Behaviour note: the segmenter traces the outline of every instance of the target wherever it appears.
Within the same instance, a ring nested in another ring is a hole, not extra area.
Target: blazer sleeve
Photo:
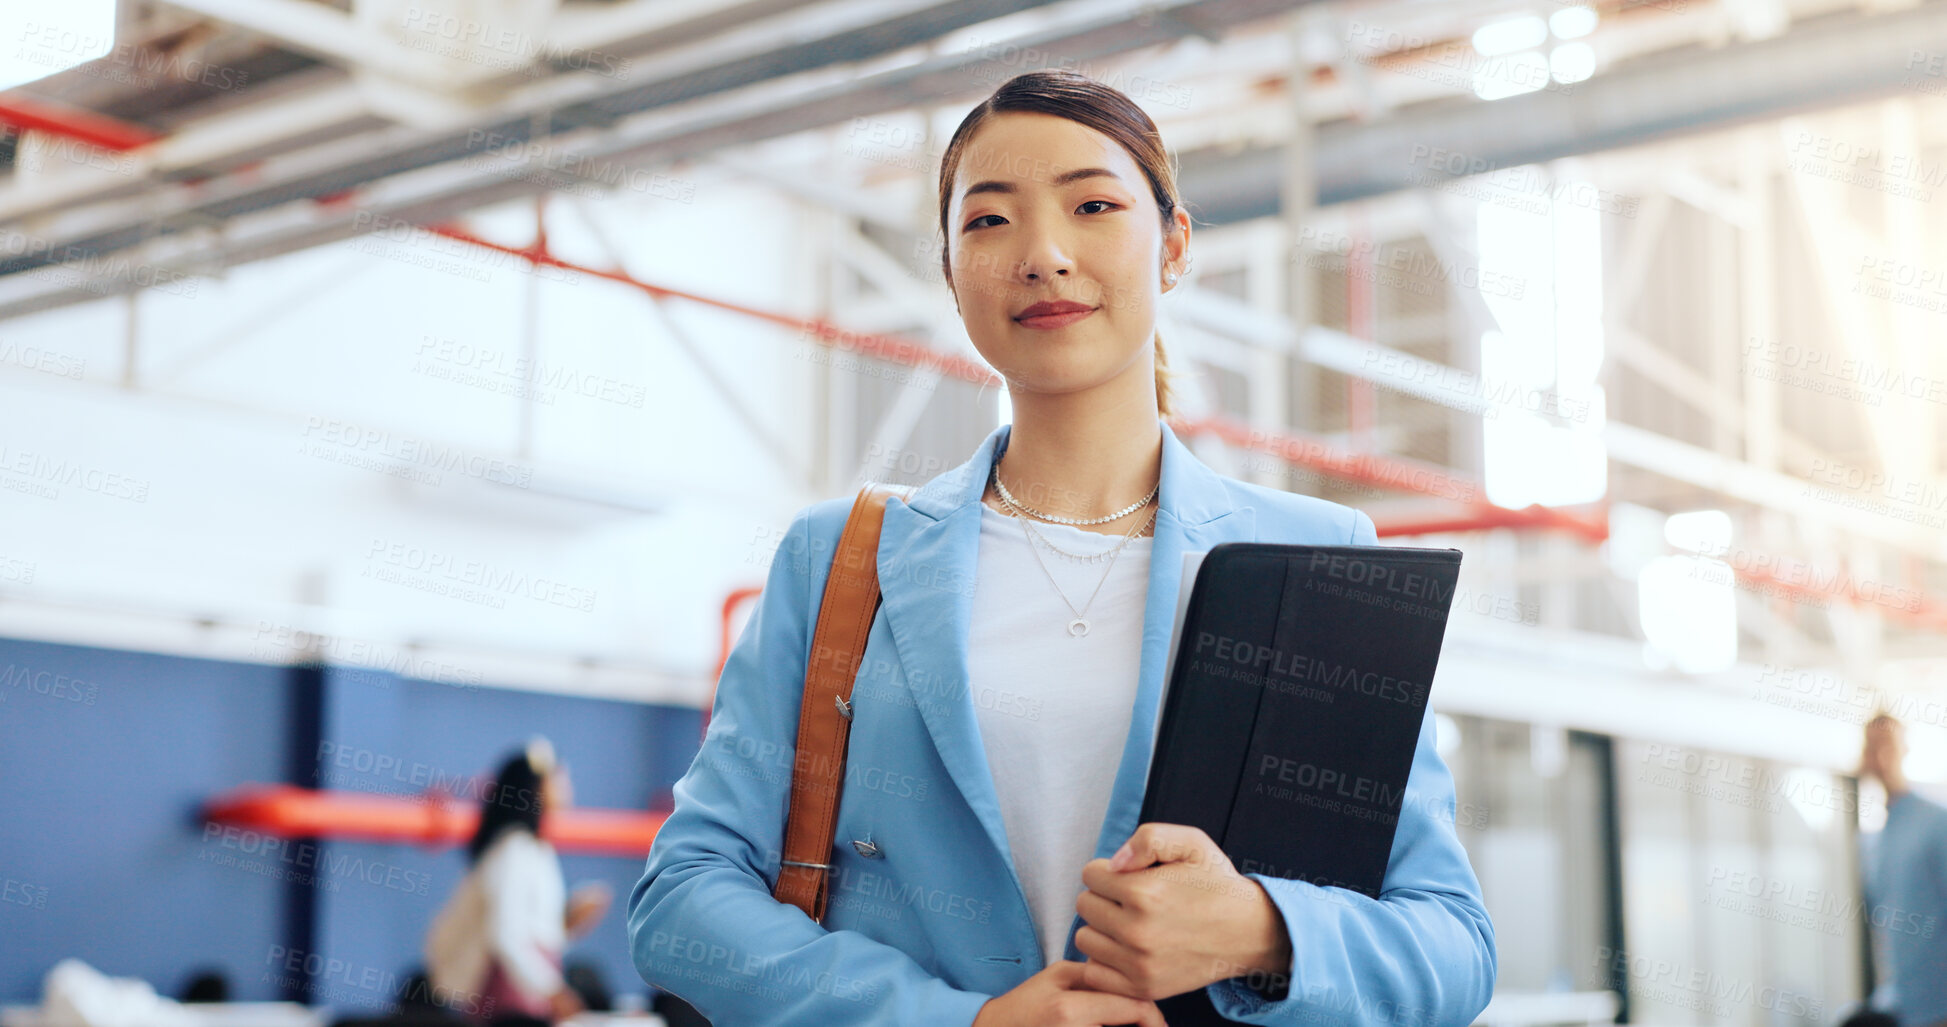
[[[644,875],[629,893],[627,923],[633,961],[645,982],[684,998],[713,1023],[757,1027],[916,1024],[969,1025],[990,996],[952,988],[899,950],[851,930],[830,930],[771,894],[778,875],[803,680],[809,653],[816,587],[830,568],[837,529],[812,531],[818,516],[842,523],[851,503],[815,504],[798,513],[774,556],[758,604],[726,660],[702,748],[674,789],[674,807],[653,843]]]
[[[1469,1025],[1490,999],[1498,968],[1493,926],[1482,901],[1478,880],[1454,830],[1455,793],[1451,774],[1435,748],[1434,717],[1424,716],[1381,893],[1376,899],[1355,891],[1250,873],[1268,892],[1289,932],[1294,956],[1287,977],[1253,986],[1250,978],[1235,978],[1210,985],[1207,992],[1218,1012],[1231,1020],[1268,1025],[1364,1024]],[[1373,524],[1364,512],[1355,512],[1351,544],[1378,544]]]

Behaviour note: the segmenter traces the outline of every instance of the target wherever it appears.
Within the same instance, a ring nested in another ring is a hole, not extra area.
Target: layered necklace
[[[1021,523],[1032,554],[1062,601],[1075,615],[1066,627],[1069,637],[1085,637],[1090,629],[1090,623],[1086,616],[1121,551],[1155,521],[1157,511],[1151,511],[1147,519],[1131,529],[1110,549],[1101,553],[1075,553],[1060,549],[1033,527],[1032,520],[1076,526],[1107,523],[1137,511],[1156,498],[1160,489],[1160,479],[1146,496],[1117,512],[1101,517],[1085,519],[1068,518],[1037,511],[1016,499],[1001,481],[997,459],[990,476],[996,491],[1009,513]],[[1108,562],[1101,578],[1085,603],[1078,609],[1067,597],[1039,555],[1038,546],[1044,546],[1057,554],[1078,562]]]

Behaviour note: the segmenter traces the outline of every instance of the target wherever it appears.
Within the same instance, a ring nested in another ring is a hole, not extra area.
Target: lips
[[[1082,319],[1095,310],[1092,306],[1072,301],[1042,301],[1030,306],[1015,316],[1015,320],[1026,327],[1039,328],[1058,328]]]

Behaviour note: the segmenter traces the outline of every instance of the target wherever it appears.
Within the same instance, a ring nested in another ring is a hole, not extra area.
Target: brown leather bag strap
[[[821,923],[827,904],[831,852],[842,785],[851,714],[850,697],[880,598],[876,564],[878,545],[886,501],[893,493],[907,494],[911,491],[869,481],[860,491],[841,536],[825,586],[805,676],[780,872],[774,892],[778,901],[797,906]]]

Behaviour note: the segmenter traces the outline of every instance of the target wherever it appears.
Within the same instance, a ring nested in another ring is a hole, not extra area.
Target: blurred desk
[[[324,1008],[313,1008],[290,1002],[245,1002],[235,1003],[186,1004],[182,1007],[200,1027],[327,1027],[336,1020],[355,1015],[350,1013],[335,1014]],[[606,1013],[588,1012],[564,1022],[563,1027],[667,1027],[663,1018],[653,1013]],[[0,1027],[46,1027],[40,1006],[0,1006]]]
[[[181,1007],[201,1027],[327,1027],[332,1018],[327,1010],[310,1008],[293,1002],[241,1002],[233,1003],[186,1004]],[[0,1006],[0,1027],[44,1027],[45,1023],[40,1006]]]
[[[1609,991],[1579,992],[1504,992],[1496,993],[1475,1021],[1476,1027],[1534,1027],[1575,1024],[1592,1025],[1614,1023],[1620,1004],[1616,993]]]

